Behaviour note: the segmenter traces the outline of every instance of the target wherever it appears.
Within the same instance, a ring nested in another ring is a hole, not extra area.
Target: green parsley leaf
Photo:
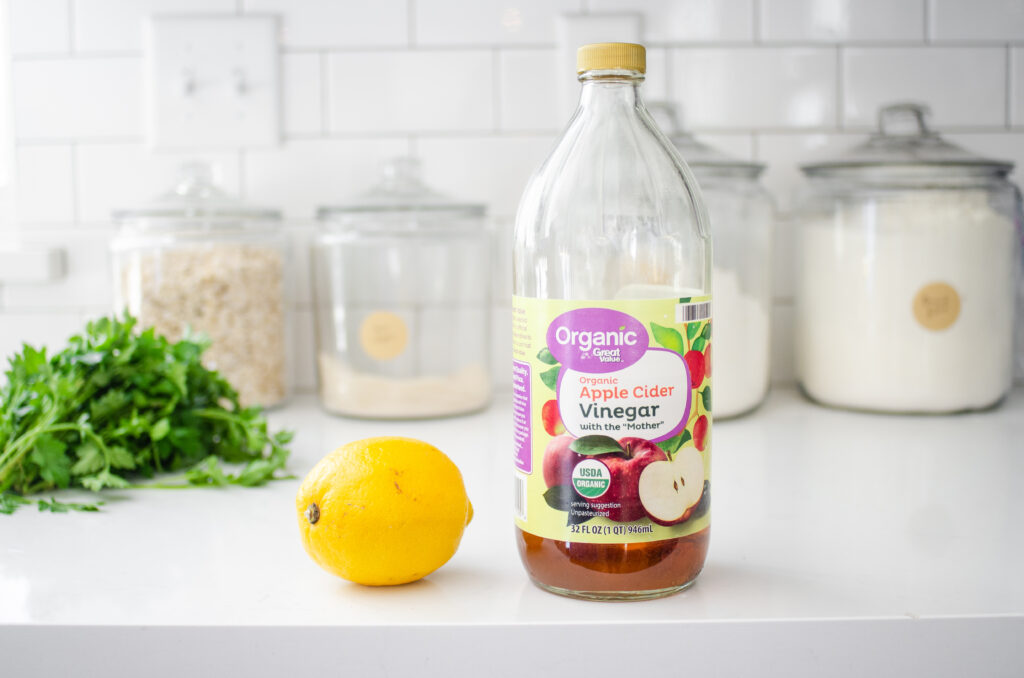
[[[97,504],[77,504],[28,499],[25,495],[78,486],[97,492],[106,488],[258,485],[283,477],[292,433],[285,431],[271,433],[259,408],[241,408],[235,389],[220,374],[203,366],[201,356],[210,343],[206,337],[191,334],[174,343],[127,316],[95,319],[81,333],[70,338],[64,350],[54,354],[28,346],[9,358],[5,382],[0,387],[0,514],[12,514],[18,507],[37,502],[43,511],[96,510]],[[176,471],[177,477],[140,484],[136,480]],[[225,468],[224,464],[238,464],[238,472]]]

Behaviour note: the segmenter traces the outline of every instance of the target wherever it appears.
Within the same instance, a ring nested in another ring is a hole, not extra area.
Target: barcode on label
[[[514,511],[515,517],[522,521],[527,521],[527,486],[526,477],[518,473],[514,473]]]
[[[701,321],[710,318],[711,314],[711,301],[705,301],[703,302],[679,304],[676,307],[676,323],[685,323]]]

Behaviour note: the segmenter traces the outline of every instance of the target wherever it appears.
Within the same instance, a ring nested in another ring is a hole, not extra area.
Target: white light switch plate
[[[148,22],[146,43],[147,75],[148,137],[150,146],[157,149],[178,149],[263,147],[276,145],[280,140],[279,67],[276,19],[268,16],[205,15],[201,16],[154,16]]]

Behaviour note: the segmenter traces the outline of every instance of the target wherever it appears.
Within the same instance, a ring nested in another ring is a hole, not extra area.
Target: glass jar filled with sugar
[[[824,404],[866,410],[909,413],[942,413],[986,408],[998,404],[1011,388],[1013,371],[1014,289],[1020,259],[1021,192],[1007,178],[1013,164],[982,158],[944,140],[926,125],[927,107],[906,102],[881,109],[878,132],[840,158],[803,166],[811,187],[801,211],[799,228],[796,321],[796,365],[799,382],[809,397]]]
[[[418,160],[404,157],[390,160],[377,187],[341,205],[320,208],[321,229],[313,244],[312,267],[320,403],[329,412],[354,417],[388,419],[427,418],[468,413],[485,407],[491,400],[490,343],[492,246],[484,205],[453,200],[427,187],[422,180]]]

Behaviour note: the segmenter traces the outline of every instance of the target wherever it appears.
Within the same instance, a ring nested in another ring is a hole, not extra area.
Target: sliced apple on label
[[[684,447],[678,450],[673,460],[653,462],[646,466],[639,477],[638,492],[641,504],[648,515],[654,522],[663,525],[673,525],[681,523],[690,518],[696,505],[700,502],[704,489],[704,463],[700,452],[692,447]]]

